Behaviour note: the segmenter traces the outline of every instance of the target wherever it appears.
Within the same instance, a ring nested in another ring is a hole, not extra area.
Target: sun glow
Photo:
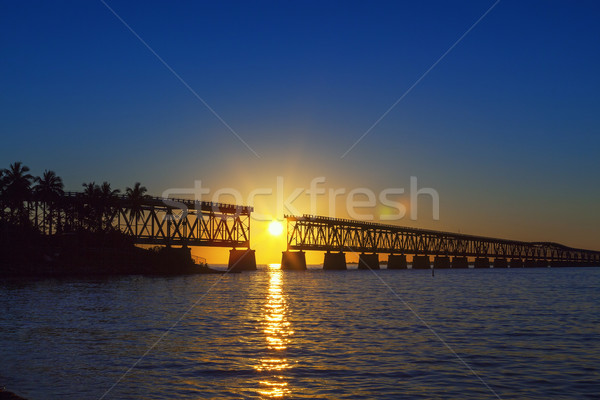
[[[276,220],[274,220],[269,224],[268,229],[269,233],[274,236],[280,236],[283,232],[283,224]]]

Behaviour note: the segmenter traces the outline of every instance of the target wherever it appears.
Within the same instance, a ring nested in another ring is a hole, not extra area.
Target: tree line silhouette
[[[38,225],[43,232],[54,233],[59,233],[75,229],[83,229],[93,232],[104,232],[117,229],[111,225],[110,215],[113,211],[117,200],[126,199],[130,205],[129,216],[132,220],[140,216],[144,199],[148,197],[146,187],[137,182],[131,187],[126,187],[124,196],[119,189],[113,189],[110,183],[105,181],[100,186],[93,181],[82,184],[83,191],[77,194],[82,201],[76,203],[65,201],[64,183],[61,177],[51,170],[45,170],[41,176],[32,176],[29,167],[18,161],[11,164],[8,168],[0,170],[0,221],[23,228],[33,228],[32,219],[38,220]],[[77,227],[61,225],[61,213],[74,212],[79,216]],[[68,209],[72,207],[78,207],[77,210]]]
[[[114,214],[122,212],[131,225],[142,216],[144,203],[148,197],[147,188],[137,182],[122,193],[119,189],[113,189],[110,183],[106,181],[99,185],[92,181],[82,184],[83,190],[78,192],[65,192],[62,178],[51,170],[45,170],[41,176],[32,175],[29,168],[18,160],[0,171],[0,276],[57,276],[77,274],[162,274],[213,273],[218,272],[207,267],[205,261],[198,265],[192,260],[190,248],[153,247],[148,249],[136,247],[132,236],[123,232],[114,223]]]

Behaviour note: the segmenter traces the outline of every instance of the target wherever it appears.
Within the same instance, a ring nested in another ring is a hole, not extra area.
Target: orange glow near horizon
[[[256,250],[257,263],[269,265],[275,263],[281,263],[282,251],[286,250],[286,242],[285,225],[286,221],[282,222],[274,218],[264,221],[253,220],[251,223],[251,248]]]
[[[274,236],[269,227],[274,220],[270,219],[266,221],[251,220],[250,244],[250,248],[256,251],[256,260],[258,265],[267,265],[281,262],[282,255],[282,251],[286,250],[285,221],[276,221],[281,225],[282,233]],[[206,258],[209,265],[222,265],[228,263],[230,248],[194,246],[192,249],[192,255]]]

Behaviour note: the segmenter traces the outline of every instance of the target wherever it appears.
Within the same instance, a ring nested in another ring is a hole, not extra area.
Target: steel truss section
[[[117,229],[124,233],[133,237],[137,244],[231,247],[250,247],[250,218],[253,208],[228,204],[195,201],[182,199],[166,199],[154,197],[147,197],[135,202],[124,196],[116,196],[108,201],[93,200],[79,192],[68,192],[51,203],[37,198],[30,199],[26,205],[31,220],[35,228],[46,234],[53,234],[71,231],[83,228],[93,231],[105,231]]]
[[[301,216],[287,216],[287,249],[292,250],[344,251],[444,256],[475,257],[513,258],[525,260],[573,263],[600,263],[600,252],[573,248],[550,242],[526,242],[405,227],[308,215]]]

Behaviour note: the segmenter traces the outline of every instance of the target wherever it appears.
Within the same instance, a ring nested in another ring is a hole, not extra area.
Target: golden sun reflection
[[[285,377],[280,374],[285,370],[291,368],[291,366],[285,356],[284,352],[287,348],[290,341],[290,337],[295,333],[291,330],[290,323],[287,319],[287,310],[288,308],[282,287],[282,272],[280,268],[280,264],[270,264],[268,269],[269,277],[269,285],[267,293],[267,298],[263,310],[261,325],[265,338],[268,354],[263,358],[259,362],[255,367],[256,371],[267,372],[271,372],[274,374],[259,382],[261,387],[259,393],[267,398],[280,398],[292,394]]]

